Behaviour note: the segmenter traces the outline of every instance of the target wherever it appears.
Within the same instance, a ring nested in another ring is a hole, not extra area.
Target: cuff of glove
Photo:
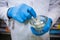
[[[13,7],[12,7],[8,9],[7,14],[7,16],[10,20],[12,17],[12,13]]]

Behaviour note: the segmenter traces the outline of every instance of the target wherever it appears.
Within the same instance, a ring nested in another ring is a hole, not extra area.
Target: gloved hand
[[[12,7],[8,9],[7,16],[10,18],[12,18],[18,21],[19,22],[23,23],[24,22],[27,20],[31,19],[32,15],[35,19],[36,15],[36,14],[32,7],[29,6],[25,4],[20,5],[15,7]]]
[[[52,19],[48,18],[48,19],[44,27],[40,32],[38,31],[36,31],[36,29],[32,27],[31,28],[32,33],[37,36],[39,36],[43,35],[49,31],[51,27],[52,23]]]

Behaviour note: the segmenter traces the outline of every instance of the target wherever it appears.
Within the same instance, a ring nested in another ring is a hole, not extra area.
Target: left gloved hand
[[[52,19],[48,18],[48,19],[44,27],[40,32],[36,31],[36,29],[32,27],[31,26],[31,30],[34,35],[39,36],[43,35],[48,32],[51,27],[52,23]]]
[[[25,22],[27,20],[31,19],[32,15],[35,19],[36,15],[36,14],[33,8],[25,4],[21,4],[21,5],[9,8],[7,14],[8,17],[11,18],[12,18],[21,23]]]

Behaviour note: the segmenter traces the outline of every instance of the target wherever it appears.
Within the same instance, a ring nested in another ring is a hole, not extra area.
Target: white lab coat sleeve
[[[34,5],[32,4],[33,0],[22,0],[24,1],[20,0],[17,1],[15,0],[10,1],[12,0],[8,0],[9,4],[10,7],[17,6],[23,4],[25,4],[30,6]]]
[[[55,8],[53,9],[46,14],[46,16],[52,19],[53,23],[51,24],[54,24],[60,16],[59,9],[60,8]]]
[[[0,18],[4,20],[6,23],[8,27],[8,22],[7,11],[9,8],[5,7],[0,7]]]

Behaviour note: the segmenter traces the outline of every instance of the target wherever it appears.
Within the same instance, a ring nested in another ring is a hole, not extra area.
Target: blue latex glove
[[[39,32],[37,32],[35,28],[31,27],[31,30],[34,35],[39,36],[43,35],[48,32],[52,24],[52,21],[49,17],[48,20],[45,25],[43,29]]]
[[[36,15],[36,14],[32,7],[29,6],[25,4],[24,4],[14,7],[9,8],[7,13],[8,17],[12,18],[18,21],[19,22],[23,23],[24,22],[27,20],[31,19],[32,15],[35,19]]]

